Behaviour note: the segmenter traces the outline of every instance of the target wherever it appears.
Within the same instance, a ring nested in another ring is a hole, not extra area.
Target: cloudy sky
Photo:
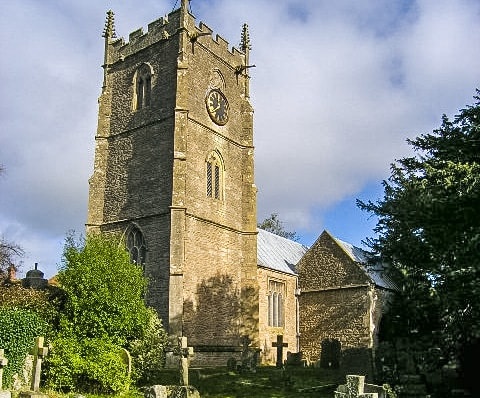
[[[355,198],[376,200],[382,196],[381,180],[388,177],[390,162],[409,153],[405,140],[438,127],[442,113],[452,117],[467,104],[471,104],[480,79],[480,2],[476,0],[443,0],[421,1],[397,0],[328,1],[314,0],[193,0],[190,7],[198,22],[203,21],[233,46],[238,44],[243,22],[249,23],[252,45],[251,94],[255,112],[256,180],[258,188],[258,219],[262,220],[272,212],[278,213],[288,229],[297,231],[303,243],[311,245],[324,228],[336,236],[357,245],[367,236],[371,236],[375,220],[355,207]],[[128,38],[128,34],[178,7],[181,0],[81,0],[0,0],[0,75],[2,86],[0,101],[0,164],[6,169],[0,179],[0,235],[24,247],[23,274],[36,263],[50,277],[57,271],[67,230],[83,232],[87,209],[88,179],[92,173],[98,101],[102,80],[103,41],[101,37],[107,9],[114,9],[117,35]]]

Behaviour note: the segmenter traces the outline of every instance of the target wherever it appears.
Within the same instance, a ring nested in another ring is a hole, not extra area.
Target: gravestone
[[[145,390],[144,398],[200,398],[200,394],[194,387],[190,386],[183,386],[161,385],[154,385]]]
[[[285,364],[288,366],[306,367],[306,362],[303,358],[303,355],[301,351],[299,352],[293,352],[287,351],[287,356]]]
[[[11,392],[6,390],[3,390],[3,368],[8,365],[8,360],[4,355],[4,349],[0,349],[0,398],[10,398],[11,396]]]
[[[288,347],[288,343],[284,343],[283,340],[283,335],[277,335],[277,341],[272,343],[272,346],[277,348],[277,354],[276,367],[279,368],[283,367],[283,349],[284,347]]]
[[[33,366],[31,385],[31,391],[24,391],[20,393],[20,398],[42,398],[47,396],[39,392],[42,362],[44,357],[48,354],[48,347],[44,347],[44,337],[40,336],[35,338],[35,345],[31,353],[34,359]]]
[[[227,361],[227,368],[229,371],[233,371],[237,370],[237,362],[236,358],[232,357],[230,357]]]
[[[384,387],[376,385],[370,384],[365,384],[365,376],[355,375],[346,375],[346,384],[338,386],[336,391],[334,393],[334,398],[387,398],[387,393]]]
[[[189,385],[189,380],[188,376],[189,368],[189,361],[191,357],[193,357],[194,352],[193,347],[188,347],[187,337],[182,336],[178,338],[178,342],[177,346],[173,348],[172,355],[178,357],[179,381],[179,385],[154,385],[145,390],[144,394],[145,398],[200,398],[200,395],[198,391],[195,387]]]
[[[126,371],[128,376],[132,375],[131,374],[132,368],[132,359],[130,354],[129,351],[122,347],[121,349],[120,347],[120,356],[122,360],[122,361],[126,367]]]
[[[239,372],[251,372],[255,374],[258,361],[258,351],[251,348],[250,346],[251,342],[252,342],[248,336],[243,336],[240,341],[242,345],[241,358],[241,363],[238,367]]]
[[[190,358],[194,355],[193,347],[188,347],[187,338],[183,336],[178,338],[178,345],[174,351],[173,354],[179,357],[179,369],[180,377],[179,384],[185,386],[189,385],[188,376],[188,369]]]
[[[340,367],[341,349],[341,344],[339,340],[335,339],[324,339],[321,343],[321,348],[320,367],[325,368],[332,368],[336,369]]]

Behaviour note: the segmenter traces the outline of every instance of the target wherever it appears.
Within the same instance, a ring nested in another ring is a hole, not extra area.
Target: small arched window
[[[145,262],[146,258],[146,246],[144,238],[142,232],[135,226],[129,230],[127,237],[126,243],[127,249],[130,255],[131,262],[144,267]]]
[[[132,104],[133,106],[133,110],[138,110],[150,106],[151,100],[151,90],[153,70],[149,64],[143,63],[136,71],[134,77],[134,92]]]
[[[206,158],[206,192],[207,196],[212,198],[222,200],[223,198],[223,188],[224,170],[223,159],[218,151],[214,151]]]

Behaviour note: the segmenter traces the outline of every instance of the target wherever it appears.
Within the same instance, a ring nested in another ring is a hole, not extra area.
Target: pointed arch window
[[[268,301],[268,326],[275,327],[284,327],[284,307],[285,287],[285,283],[273,280],[269,280]]]
[[[222,200],[223,198],[223,190],[224,170],[223,159],[218,151],[214,151],[206,158],[206,196],[212,198]]]
[[[144,237],[140,229],[134,226],[129,231],[127,235],[126,245],[129,253],[131,262],[140,265],[144,267],[145,262],[146,258],[146,246]]]
[[[133,110],[138,110],[144,108],[149,107],[151,103],[151,90],[153,70],[149,64],[143,63],[136,71],[134,77],[134,92],[132,104],[133,106]]]

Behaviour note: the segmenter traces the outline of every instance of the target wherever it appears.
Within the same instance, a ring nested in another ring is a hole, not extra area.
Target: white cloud
[[[320,232],[325,212],[341,200],[359,192],[368,184],[386,177],[390,161],[409,152],[405,139],[438,127],[442,112],[452,116],[463,106],[472,102],[480,68],[480,57],[475,49],[480,41],[479,3],[470,0],[442,1],[340,1],[198,0],[191,3],[198,22],[203,21],[233,45],[238,44],[242,22],[249,23],[252,43],[251,93],[255,111],[256,179],[259,190],[258,200],[259,220],[276,210],[291,229]],[[37,260],[51,275],[60,259],[61,247],[58,243],[69,228],[81,232],[86,218],[88,180],[92,169],[98,95],[102,82],[103,41],[101,37],[107,8],[114,8],[118,35],[127,38],[129,33],[170,12],[176,1],[119,2],[101,1],[61,1],[6,0],[2,2],[0,20],[2,59],[0,66],[3,94],[0,100],[0,162],[7,171],[0,179],[0,233],[22,245],[30,255],[25,260],[27,270]]]

